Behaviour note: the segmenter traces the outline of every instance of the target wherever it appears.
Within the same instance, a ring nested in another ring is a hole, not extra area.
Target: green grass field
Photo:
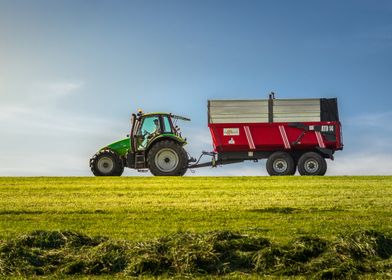
[[[150,240],[179,232],[205,233],[210,231],[227,230],[253,236],[263,237],[277,244],[285,244],[296,238],[306,235],[316,236],[332,242],[341,235],[357,231],[373,230],[387,234],[392,233],[392,177],[376,177],[193,177],[173,178],[151,177],[95,178],[84,177],[24,178],[0,177],[0,240],[6,241],[35,230],[60,231],[68,230],[75,231],[91,236],[103,235],[115,240],[124,240],[132,242]]]

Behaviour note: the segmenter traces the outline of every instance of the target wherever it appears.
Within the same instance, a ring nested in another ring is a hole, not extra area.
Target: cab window
[[[141,126],[138,132],[139,135],[152,134],[158,132],[159,129],[160,131],[160,126],[159,117],[157,116],[148,116],[150,117],[145,117]]]
[[[163,123],[164,125],[163,130],[164,128],[163,132],[166,133],[172,133],[172,130],[170,121],[168,117],[169,116],[164,116],[162,117],[163,119]]]

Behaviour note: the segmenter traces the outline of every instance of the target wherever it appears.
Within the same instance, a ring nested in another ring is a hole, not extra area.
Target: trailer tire
[[[90,166],[92,173],[96,176],[121,176],[124,170],[124,165],[122,160],[118,154],[113,151],[109,149],[105,149],[98,152],[90,159]]]
[[[323,157],[319,154],[315,152],[307,152],[300,157],[298,163],[298,170],[301,175],[306,176],[322,176],[326,173],[327,169],[327,164],[325,158]]]
[[[164,140],[158,142],[149,150],[147,160],[148,165],[151,173],[156,176],[182,176],[186,173],[188,166],[188,157],[186,152],[182,146],[176,142],[169,140]]]
[[[285,152],[275,152],[268,157],[266,166],[268,174],[272,176],[284,176],[291,175],[295,174],[295,164],[293,159],[291,155]]]

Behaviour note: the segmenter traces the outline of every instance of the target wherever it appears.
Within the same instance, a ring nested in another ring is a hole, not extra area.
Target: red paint
[[[251,150],[260,151],[291,150],[311,150],[317,147],[326,148],[333,150],[340,150],[344,147],[341,142],[341,126],[340,122],[307,122],[302,124],[308,126],[334,126],[335,139],[328,141],[321,131],[316,136],[316,131],[310,130],[306,132],[298,144],[294,144],[303,131],[303,129],[289,126],[289,123],[245,123],[209,124],[209,126],[215,150],[218,152],[243,151],[247,151]],[[239,128],[239,135],[224,135],[223,128]],[[232,137],[234,144],[228,144]]]
[[[249,147],[251,150],[255,150],[256,149],[255,146],[252,135],[250,131],[249,126],[244,126],[245,135],[247,139]]]

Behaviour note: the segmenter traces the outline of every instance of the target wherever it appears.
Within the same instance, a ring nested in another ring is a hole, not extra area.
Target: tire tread
[[[266,168],[269,175],[272,176],[286,176],[293,175],[295,174],[296,166],[293,158],[289,153],[280,151],[279,152],[275,152],[270,155],[267,160]],[[287,170],[283,173],[277,173],[273,168],[273,163],[276,159],[280,159],[278,158],[285,159],[288,165],[288,166]]]
[[[155,176],[182,176],[186,173],[188,166],[188,157],[186,152],[182,146],[176,142],[169,140],[163,140],[154,144],[154,146],[149,150],[147,158],[147,163],[151,173]],[[165,173],[158,169],[155,165],[154,159],[156,154],[160,149],[164,148],[168,148],[169,147],[176,151],[178,155],[179,159],[179,165],[174,171]]]
[[[99,151],[90,159],[90,163],[89,165],[92,172],[95,176],[121,176],[124,170],[124,165],[119,155],[113,151],[109,149],[104,149]],[[115,166],[114,170],[110,173],[106,174],[103,173],[98,170],[97,165],[99,158],[103,156],[107,156],[112,157],[115,163]]]
[[[306,152],[299,158],[298,163],[298,170],[301,176],[324,176],[327,170],[327,164],[325,158],[320,155],[319,153],[313,152]],[[310,174],[306,171],[304,167],[304,164],[309,158],[313,158],[318,161],[319,165],[319,169],[316,173],[312,174]]]

